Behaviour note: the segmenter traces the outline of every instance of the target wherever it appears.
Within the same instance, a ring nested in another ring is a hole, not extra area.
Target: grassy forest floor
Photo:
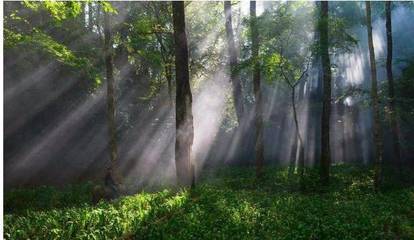
[[[299,191],[297,176],[289,177],[287,169],[267,168],[265,176],[259,183],[254,179],[254,168],[228,168],[214,172],[208,172],[201,178],[197,187],[192,191],[167,188],[156,192],[148,193],[143,192],[110,202],[102,201],[96,205],[91,204],[91,192],[92,184],[69,186],[62,190],[47,187],[15,190],[5,193],[4,237],[8,239],[414,239],[414,195],[413,174],[406,172],[403,184],[395,182],[389,173],[385,179],[386,184],[381,193],[375,194],[372,188],[372,173],[369,169],[353,166],[334,166],[332,170],[331,185],[322,190],[317,183],[318,173],[311,171],[307,173],[305,191]]]

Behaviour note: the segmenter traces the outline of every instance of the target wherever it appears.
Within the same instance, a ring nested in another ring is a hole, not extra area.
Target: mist
[[[82,89],[85,76],[77,76],[59,62],[39,56],[35,58],[18,50],[5,50],[4,92],[5,188],[39,185],[60,185],[102,179],[109,162],[108,141],[105,113],[105,82],[92,92]],[[191,154],[198,177],[206,169],[216,169],[229,165],[254,166],[254,100],[252,88],[252,77],[249,69],[243,69],[240,74],[242,82],[245,108],[243,118],[238,122],[235,113],[230,75],[222,6],[215,7],[219,2],[191,2],[186,9],[190,60],[190,79],[193,97],[192,109],[194,126],[194,137]],[[174,157],[175,135],[175,103],[169,101],[167,85],[157,63],[145,62],[139,52],[134,52],[136,58],[133,62],[130,56],[122,67],[115,66],[117,135],[119,154],[119,166],[127,184],[134,190],[175,183],[176,173]],[[332,89],[331,144],[333,164],[347,163],[372,164],[372,111],[364,102],[369,97],[370,83],[366,25],[360,24],[347,30],[358,41],[349,51],[336,53],[330,58],[333,66]],[[263,95],[264,137],[265,161],[267,165],[284,166],[297,161],[298,156],[294,125],[289,93],[278,79],[264,79],[262,86]],[[306,166],[316,165],[320,156],[320,125],[321,109],[317,103],[322,97],[321,67],[319,61],[314,61],[306,77],[296,89],[300,130],[304,139]],[[392,15],[395,59],[408,59],[414,57],[414,48],[410,46],[414,33],[411,23],[414,18],[414,10],[403,4],[395,3]],[[248,2],[242,1],[233,5],[233,26],[238,55],[242,61],[249,57],[245,47],[249,44],[247,24],[243,22],[248,16]],[[385,18],[378,16],[373,21],[373,34],[379,84],[386,84],[385,56],[386,52]],[[317,25],[312,8],[314,3],[309,2],[299,16],[310,24],[298,30],[308,34],[313,40],[309,26]],[[279,8],[283,3],[259,2],[257,11],[259,17]],[[131,3],[119,3],[116,23],[121,23],[129,17],[125,11]],[[393,61],[394,77],[397,82],[405,65],[405,61]],[[100,30],[96,26],[83,39],[97,39]],[[390,141],[385,141],[385,156],[391,157]],[[5,2],[6,9],[16,7],[19,2]],[[358,90],[361,94],[343,96],[350,89]],[[25,67],[25,62],[39,61],[38,65],[29,65],[22,71],[17,70]],[[140,46],[149,49],[159,49],[158,44]],[[35,12],[28,17],[34,19],[43,13]],[[406,162],[413,157],[412,152],[407,151]],[[384,140],[391,132],[384,131]],[[291,9],[294,18],[299,13]],[[101,48],[96,40],[96,52]],[[73,42],[73,48],[82,48]]]

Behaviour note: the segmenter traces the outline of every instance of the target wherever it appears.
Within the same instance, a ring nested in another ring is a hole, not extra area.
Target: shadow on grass
[[[27,210],[34,211],[44,211],[56,209],[75,207],[84,207],[92,204],[92,183],[85,183],[87,184],[69,185],[62,189],[49,186],[43,186],[29,189],[25,188],[14,189],[4,193],[4,210],[5,214],[24,214]]]
[[[326,186],[322,186],[319,181],[319,169],[315,168],[305,168],[304,187],[302,190],[299,183],[300,179],[297,174],[290,174],[288,168],[268,167],[265,171],[264,176],[260,179],[256,179],[254,173],[254,169],[246,167],[233,168],[227,168],[221,169],[212,173],[208,173],[202,177],[202,181],[215,186],[236,190],[261,191],[271,193],[300,193],[308,195],[317,194],[322,194],[332,192],[342,192],[357,191],[367,193],[373,193],[373,170],[367,166],[359,165],[340,164],[331,167],[330,185]],[[414,172],[410,170],[405,170],[401,173],[396,171],[392,168],[386,166],[383,173],[383,182],[381,191],[386,192],[405,189],[414,186]]]
[[[297,194],[312,195],[336,193],[356,194],[369,193],[373,192],[372,169],[365,166],[347,165],[338,165],[332,167],[330,185],[326,187],[319,185],[319,174],[318,169],[307,168],[305,172],[304,185],[304,189],[300,189],[299,184],[299,176],[295,174],[289,174],[288,168],[284,168],[270,167],[265,169],[264,175],[261,179],[257,180],[254,174],[254,169],[250,167],[238,167],[224,168],[214,171],[210,170],[205,172],[200,179],[199,184],[208,184],[218,189],[225,189],[233,191],[249,191],[253,193],[264,194]],[[78,207],[92,206],[92,193],[93,183],[89,182],[85,184],[71,185],[67,186],[63,189],[59,189],[52,187],[44,186],[31,189],[15,189],[4,193],[4,210],[6,214],[22,214],[28,210],[35,211],[45,211],[55,209]],[[385,193],[395,191],[402,190],[414,186],[414,173],[409,170],[405,170],[401,173],[391,168],[384,168],[384,177],[381,192]],[[161,188],[155,189],[146,189],[146,192],[158,192]],[[174,191],[178,190],[170,187]]]

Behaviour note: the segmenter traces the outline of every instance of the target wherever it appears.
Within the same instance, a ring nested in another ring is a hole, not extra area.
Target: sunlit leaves
[[[280,75],[280,67],[282,63],[282,57],[280,54],[276,53],[272,54],[265,56],[264,63],[264,68],[266,76],[265,80],[266,79],[269,82],[274,82],[276,78],[277,79],[280,79],[278,78]]]
[[[7,48],[12,48],[14,47],[19,43],[23,41],[23,35],[19,33],[17,33],[6,28],[4,28],[4,46],[7,50]]]
[[[80,67],[85,63],[85,59],[78,58],[65,46],[53,40],[51,37],[36,29],[34,29],[32,36],[27,36],[26,41],[39,47],[55,57],[59,61],[73,67]]]
[[[4,16],[4,20],[7,22],[8,19],[15,21],[21,21],[25,23],[25,24],[29,24],[29,21],[18,15],[18,11],[14,11],[8,16]]]
[[[82,3],[78,1],[57,1],[47,0],[42,2],[38,2],[25,0],[24,3],[26,7],[35,11],[37,11],[43,9],[47,10],[56,20],[60,21],[78,16],[81,12]]]
[[[5,29],[5,43],[6,48],[10,48],[17,47],[20,45],[25,45],[39,50],[47,53],[51,56],[57,61],[69,66],[85,72],[85,74],[95,81],[95,85],[99,86],[101,82],[101,78],[95,71],[89,60],[83,57],[79,57],[74,54],[71,50],[64,45],[57,42],[52,38],[38,29],[34,29],[30,34],[23,34],[17,33],[7,29]]]
[[[112,13],[116,14],[117,12],[116,8],[115,8],[107,1],[102,1],[98,2],[102,5],[104,11],[108,13]]]
[[[269,83],[273,83],[288,80],[292,85],[300,77],[309,59],[310,51],[310,47],[313,41],[313,36],[312,32],[313,28],[312,22],[313,8],[312,4],[304,2],[287,2],[275,4],[274,8],[263,13],[259,20],[261,39],[261,52],[262,70],[265,74],[265,80]]]
[[[77,73],[80,77],[88,79],[89,83],[85,85],[89,91],[95,89],[101,84],[101,77],[97,68],[94,64],[95,59],[90,60],[90,49],[83,51],[82,46],[68,47],[68,45],[71,41],[69,36],[76,37],[82,36],[85,32],[83,26],[77,24],[82,24],[84,21],[82,13],[84,7],[84,3],[79,1],[54,1],[48,0],[42,2],[26,1],[22,2],[20,6],[16,5],[14,10],[5,17],[5,47],[11,51],[13,48],[22,47],[29,50],[34,54],[41,54],[48,57],[46,59],[58,61],[63,65],[68,66]],[[61,33],[73,26],[78,26],[77,31],[73,31],[73,35],[67,33],[63,39]]]

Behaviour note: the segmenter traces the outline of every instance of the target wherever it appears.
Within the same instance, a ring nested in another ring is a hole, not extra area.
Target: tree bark
[[[320,172],[320,180],[323,185],[329,185],[329,174],[331,161],[330,146],[330,124],[331,102],[331,70],[329,54],[328,26],[328,1],[321,1],[321,7],[319,23],[320,39],[320,50],[322,66],[323,78],[323,104],[322,108],[321,131],[321,149]]]
[[[394,89],[394,82],[392,69],[393,47],[392,33],[391,10],[391,1],[385,2],[386,22],[387,49],[387,56],[386,65],[388,85],[388,99],[390,118],[390,125],[392,130],[393,146],[393,154],[394,160],[397,166],[400,171],[402,170],[402,166],[400,150],[400,134],[398,120],[398,116],[396,111]]]
[[[178,184],[182,186],[190,186],[194,179],[193,168],[191,161],[191,149],[193,141],[193,137],[194,133],[193,128],[192,103],[192,97],[189,78],[188,61],[188,49],[185,28],[185,24],[184,1],[172,1],[173,13],[173,26],[174,30],[175,52],[176,85],[176,131],[175,154],[176,169]]]
[[[260,65],[258,57],[259,57],[259,45],[258,30],[256,14],[256,1],[250,1],[250,21],[251,33],[252,51],[253,73],[253,78],[255,101],[255,124],[256,128],[255,145],[256,175],[258,178],[262,176],[264,157],[263,132],[262,102],[261,86],[260,77]]]
[[[107,118],[109,138],[110,162],[105,179],[105,186],[113,188],[116,192],[120,180],[117,171],[116,167],[118,159],[117,144],[116,136],[115,107],[115,86],[113,72],[112,45],[111,30],[109,13],[104,12],[104,38],[105,60],[106,71],[107,85]]]
[[[243,105],[242,90],[241,86],[240,77],[236,69],[238,64],[236,47],[235,46],[234,36],[232,24],[232,18],[231,1],[224,1],[225,25],[226,35],[229,54],[230,78],[232,84],[233,94],[234,105],[236,113],[239,125],[243,115]]]
[[[377,90],[377,78],[375,56],[372,33],[371,12],[371,5],[369,1],[366,1],[366,9],[368,41],[369,52],[371,76],[371,99],[373,111],[373,122],[374,148],[374,187],[376,191],[379,190],[382,178],[382,159],[383,155],[382,150],[383,150],[382,135],[379,111],[379,100]]]

